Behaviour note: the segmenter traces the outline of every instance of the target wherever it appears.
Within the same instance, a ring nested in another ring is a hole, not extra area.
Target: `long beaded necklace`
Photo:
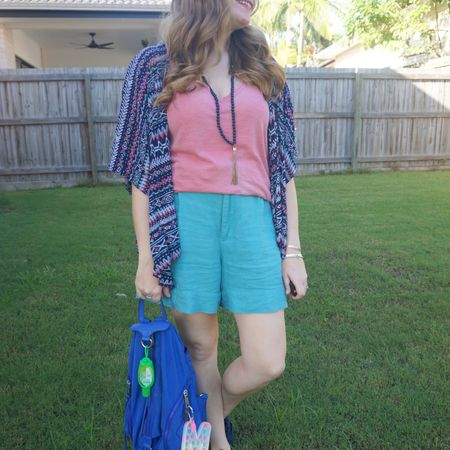
[[[220,108],[219,101],[216,94],[211,87],[206,79],[204,75],[202,75],[202,79],[208,86],[213,97],[215,101],[216,107],[216,118],[217,126],[222,137],[226,142],[232,146],[232,177],[231,184],[238,185],[237,163],[237,159],[236,134],[236,119],[235,115],[234,92],[234,72],[231,75],[231,110],[232,118],[233,140],[231,141],[226,137],[222,129],[220,122]]]

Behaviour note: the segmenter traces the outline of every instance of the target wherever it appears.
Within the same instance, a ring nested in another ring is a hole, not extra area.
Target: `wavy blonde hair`
[[[164,80],[162,91],[154,101],[154,105],[168,106],[176,92],[183,92],[190,91],[190,84],[196,81],[205,86],[201,78],[202,73],[210,55],[216,53],[218,63],[222,54],[216,49],[225,47],[229,54],[230,64],[239,80],[258,87],[267,101],[272,95],[279,96],[286,82],[284,69],[278,64],[272,56],[263,31],[257,27],[250,24],[242,28],[235,30],[230,34],[231,18],[230,9],[231,5],[235,0],[172,0],[170,13],[162,21],[160,27],[160,34],[166,45],[170,64]]]

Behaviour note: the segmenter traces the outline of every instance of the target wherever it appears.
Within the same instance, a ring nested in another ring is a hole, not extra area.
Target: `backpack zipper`
[[[185,407],[184,412],[184,420],[185,422],[189,420],[189,414],[188,412],[190,407],[192,409],[190,405],[188,394],[188,390],[186,389],[185,388],[183,392],[184,398]]]
[[[179,404],[183,398],[184,396],[185,401],[185,405],[186,403],[189,405],[188,395],[188,391],[185,387],[177,399],[171,411],[165,428],[163,441],[165,450],[170,450],[168,447],[167,441],[167,437],[171,423],[176,411]],[[186,411],[185,409],[185,413],[186,415]]]

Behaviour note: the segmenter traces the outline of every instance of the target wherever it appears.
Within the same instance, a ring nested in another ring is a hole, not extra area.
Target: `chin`
[[[252,8],[253,10],[255,0],[243,0],[251,5],[251,8],[241,4],[238,0],[233,0],[231,11],[234,21],[235,25],[235,29],[247,26],[250,22]]]

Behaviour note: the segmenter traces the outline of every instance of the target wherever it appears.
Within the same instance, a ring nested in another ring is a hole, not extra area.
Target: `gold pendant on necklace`
[[[232,179],[231,183],[235,185],[239,184],[238,183],[237,166],[237,149],[235,145],[234,144],[232,148],[233,152],[232,156],[233,162],[232,175]]]

